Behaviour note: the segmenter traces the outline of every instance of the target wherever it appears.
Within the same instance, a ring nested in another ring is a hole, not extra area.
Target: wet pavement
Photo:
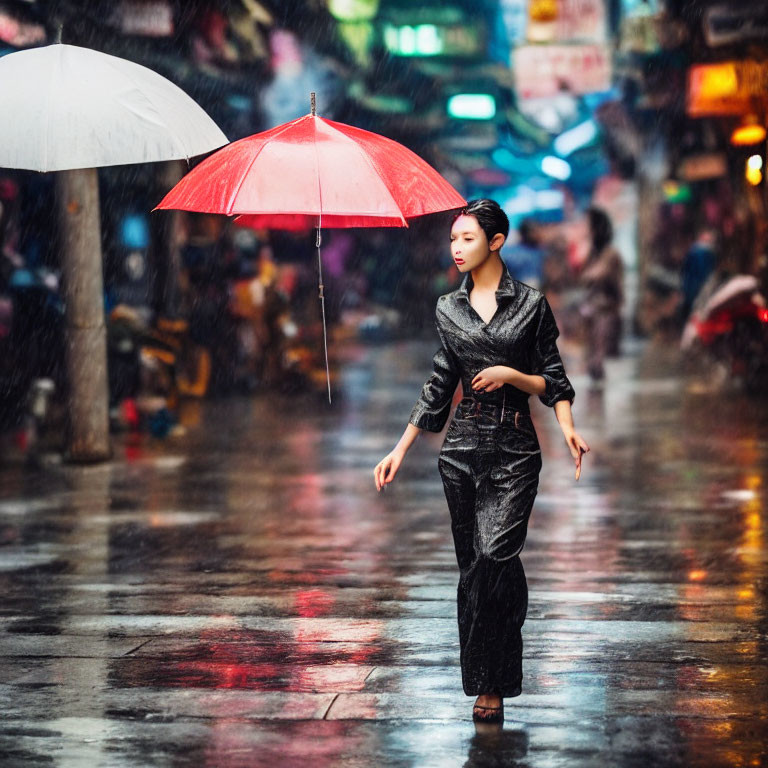
[[[0,766],[20,766],[402,766],[446,768],[453,766],[768,766],[768,667],[766,502],[768,465],[768,405],[686,389],[673,355],[648,346],[609,367],[609,385],[604,393],[588,393],[577,363],[572,365],[577,426],[593,448],[578,485],[552,413],[537,406],[535,418],[545,459],[540,488],[523,557],[531,594],[525,641],[523,696],[508,700],[505,728],[476,729],[460,681],[455,604],[457,571],[436,460],[441,436],[425,436],[414,446],[395,486],[377,495],[371,470],[400,435],[429,365],[433,344],[407,343],[345,349],[340,396],[331,408],[321,401],[267,397],[215,402],[185,412],[188,435],[163,441],[117,441],[115,461],[96,467],[0,468]]]

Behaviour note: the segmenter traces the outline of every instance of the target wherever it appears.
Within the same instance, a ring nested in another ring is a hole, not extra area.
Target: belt
[[[500,422],[504,421],[506,415],[511,418],[514,413],[514,423],[516,428],[519,424],[520,416],[527,417],[531,414],[506,406],[506,392],[503,392],[502,404],[484,402],[473,397],[469,397],[465,396],[459,403],[456,410],[460,413],[462,418],[472,419],[482,416],[488,416],[496,419]]]

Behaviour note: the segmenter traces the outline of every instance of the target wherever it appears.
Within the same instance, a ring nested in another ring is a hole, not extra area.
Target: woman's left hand
[[[574,430],[570,430],[564,433],[567,445],[575,462],[576,468],[575,478],[578,482],[581,473],[582,455],[587,453],[591,450],[588,445],[580,435]]]
[[[473,379],[471,384],[473,391],[489,392],[493,391],[501,387],[508,382],[508,376],[511,369],[506,366],[497,365],[485,369],[479,372]]]

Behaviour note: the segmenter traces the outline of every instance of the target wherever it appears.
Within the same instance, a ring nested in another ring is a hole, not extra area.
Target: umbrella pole
[[[61,171],[56,174],[58,205],[63,248],[61,261],[66,322],[65,337],[69,385],[68,402],[68,459],[75,462],[94,462],[106,460],[111,456],[108,414],[108,392],[102,263],[97,170],[92,168]]]
[[[327,334],[325,307],[324,287],[322,273],[321,246],[321,230],[318,225],[316,233],[316,245],[318,261],[318,284],[323,326],[323,336],[328,396],[329,403],[331,403],[331,390],[329,364]]]

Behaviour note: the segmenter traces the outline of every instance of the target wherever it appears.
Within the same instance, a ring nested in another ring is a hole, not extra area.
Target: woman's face
[[[460,272],[464,273],[477,268],[488,258],[491,253],[487,237],[478,222],[475,216],[469,215],[461,215],[456,219],[451,229],[451,253],[455,263]]]

